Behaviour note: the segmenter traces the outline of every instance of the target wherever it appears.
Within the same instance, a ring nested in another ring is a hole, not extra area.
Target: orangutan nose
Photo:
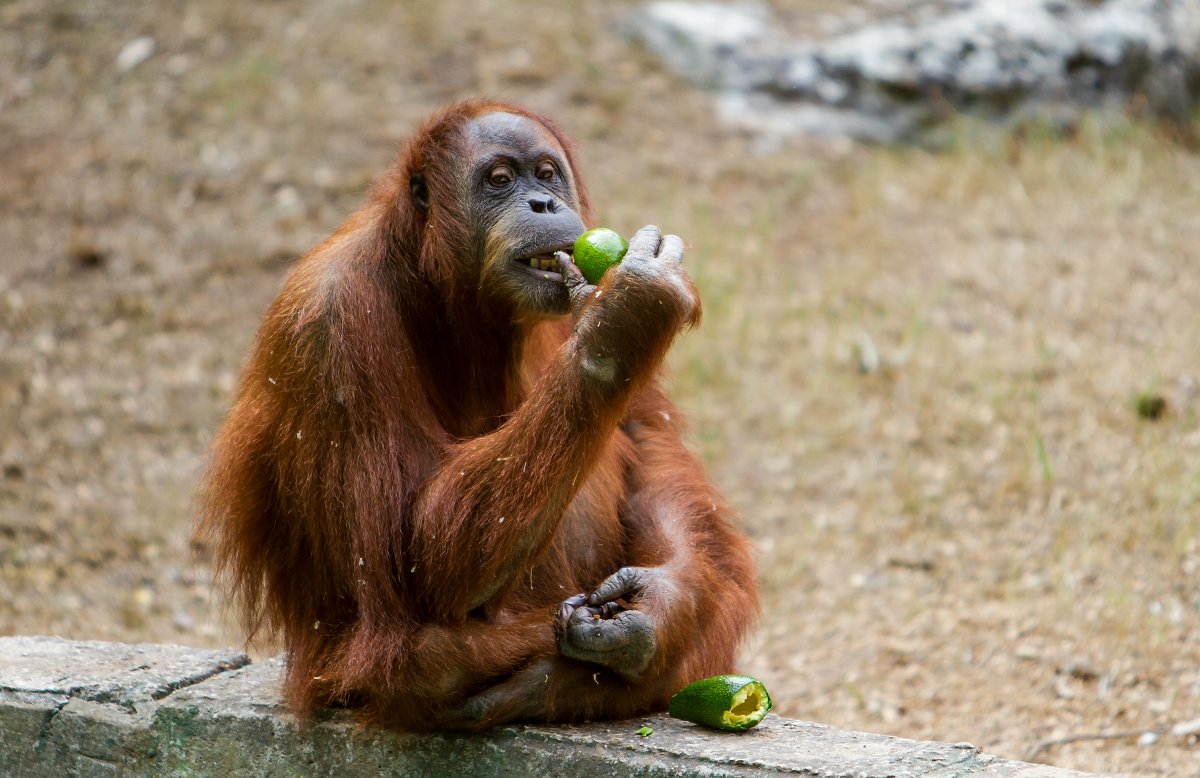
[[[556,213],[559,207],[555,200],[550,197],[542,197],[540,198],[532,198],[528,200],[529,206],[534,213]]]

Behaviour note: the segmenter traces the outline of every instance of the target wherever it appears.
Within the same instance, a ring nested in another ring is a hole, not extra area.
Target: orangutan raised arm
[[[406,557],[416,560],[439,558],[440,576],[417,575],[417,585],[432,613],[462,616],[498,595],[549,541],[580,481],[588,476],[597,451],[612,434],[630,396],[649,381],[678,328],[698,315],[695,296],[682,274],[682,243],[673,235],[660,240],[657,228],[647,226],[633,238],[626,259],[597,289],[587,286],[577,268],[564,259],[562,272],[568,276],[575,330],[525,398],[497,431],[455,445],[436,475],[423,485],[411,513]]]
[[[693,678],[726,670],[758,607],[747,549],[702,470],[681,444],[674,410],[656,386],[656,374],[674,336],[699,318],[699,300],[682,267],[683,242],[648,226],[633,236],[626,259],[594,287],[558,252],[570,247],[592,217],[569,143],[551,122],[514,106],[469,101],[437,114],[415,136],[357,214],[298,263],[265,318],[233,407],[213,446],[197,534],[211,546],[217,571],[237,598],[250,632],[262,626],[281,635],[288,654],[285,694],[301,715],[321,704],[354,704],[381,725],[403,728],[481,728],[513,719],[560,720],[631,714],[664,705],[671,692]]]

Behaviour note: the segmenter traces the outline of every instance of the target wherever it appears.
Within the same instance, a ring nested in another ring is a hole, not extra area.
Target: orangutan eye
[[[557,170],[554,164],[548,161],[544,161],[538,166],[536,174],[537,178],[544,181],[552,180],[557,175]]]
[[[498,188],[507,187],[514,179],[514,175],[510,167],[501,165],[492,169],[488,175],[488,180],[491,185]]]

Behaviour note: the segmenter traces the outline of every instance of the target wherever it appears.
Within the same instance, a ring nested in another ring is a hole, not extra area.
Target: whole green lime
[[[576,240],[573,250],[573,261],[590,284],[596,284],[610,267],[619,263],[628,249],[628,243],[620,234],[609,228],[600,227],[585,232]]]

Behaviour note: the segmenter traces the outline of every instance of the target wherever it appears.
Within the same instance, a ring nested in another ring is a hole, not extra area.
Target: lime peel
[[[620,262],[628,248],[628,243],[620,234],[608,228],[600,227],[585,232],[576,239],[573,249],[573,261],[590,284],[597,284],[607,270]]]
[[[748,676],[732,675],[722,675],[708,678],[690,684],[671,697],[669,709],[669,716],[720,730],[740,732],[749,729],[758,724],[772,707],[772,700],[764,685],[758,680]]]

